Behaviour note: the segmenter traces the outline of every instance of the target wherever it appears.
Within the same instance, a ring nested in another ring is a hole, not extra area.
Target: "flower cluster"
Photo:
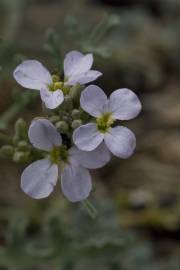
[[[91,178],[88,169],[92,169],[101,168],[109,162],[111,157],[111,153],[120,158],[128,158],[133,154],[136,144],[136,139],[134,133],[127,128],[117,124],[119,120],[127,120],[132,119],[138,115],[141,110],[141,104],[137,96],[130,89],[119,89],[114,91],[108,99],[102,89],[95,85],[83,86],[98,78],[102,73],[91,69],[93,62],[93,58],[92,54],[83,55],[81,52],[73,51],[67,54],[64,61],[64,75],[55,73],[51,75],[49,71],[39,62],[35,60],[26,60],[17,67],[14,72],[14,77],[19,84],[27,89],[39,90],[42,101],[46,108],[46,117],[34,119],[29,128],[28,134],[29,140],[33,146],[41,151],[43,158],[35,161],[24,169],[21,178],[21,186],[24,192],[33,198],[39,199],[47,197],[53,190],[59,178],[61,183],[61,189],[68,200],[75,202],[85,200],[90,194],[92,187]]]

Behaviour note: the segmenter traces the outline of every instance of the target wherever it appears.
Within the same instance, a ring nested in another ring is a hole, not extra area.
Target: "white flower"
[[[62,137],[48,119],[37,119],[39,120],[34,120],[30,126],[28,135],[31,142],[34,147],[48,152],[47,158],[33,162],[23,172],[21,178],[21,186],[24,192],[33,198],[38,199],[45,198],[53,191],[58,179],[59,174],[61,177],[61,185],[63,193],[70,201],[75,202],[83,200],[87,198],[92,188],[91,179],[89,172],[86,168],[92,169],[99,168],[105,165],[110,159],[110,153],[105,145],[101,144],[95,151],[89,152],[81,151],[74,146],[68,150],[66,148],[62,143]]]
[[[74,131],[73,136],[73,140],[76,146],[80,149],[86,151],[91,151],[95,149],[104,140],[106,145],[109,149],[115,156],[123,158],[127,158],[133,154],[136,144],[136,140],[135,136],[132,131],[125,127],[121,126],[112,127],[112,126],[116,119],[119,120],[127,120],[132,119],[138,115],[141,110],[141,104],[138,98],[131,90],[127,89],[119,89],[113,92],[108,100],[104,92],[98,87],[94,85],[90,85],[81,93],[80,103],[83,110],[87,112],[96,118],[96,123],[90,123],[81,126]]]
[[[18,66],[16,68],[13,74],[17,82],[23,87],[40,91],[40,95],[42,100],[45,104],[48,109],[54,109],[62,103],[64,99],[64,95],[69,91],[68,87],[77,84],[85,84],[94,80],[98,78],[102,74],[98,71],[90,70],[93,63],[93,58],[92,54],[83,55],[82,53],[75,51],[70,51],[66,56],[64,62],[64,70],[65,82],[60,81],[59,76],[55,75],[51,75],[47,69],[39,62],[35,60],[27,60],[23,62]]]

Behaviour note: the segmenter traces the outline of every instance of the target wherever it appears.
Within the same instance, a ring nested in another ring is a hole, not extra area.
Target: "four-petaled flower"
[[[138,98],[131,90],[127,89],[119,89],[113,92],[108,100],[102,89],[94,85],[90,85],[83,91],[81,95],[80,102],[82,109],[91,115],[96,118],[96,123],[89,123],[81,126],[74,131],[73,136],[73,140],[76,146],[80,149],[86,151],[91,151],[95,149],[104,141],[106,145],[113,154],[118,157],[124,158],[128,158],[133,154],[136,144],[136,140],[135,136],[132,131],[127,128],[122,126],[118,126],[112,127],[112,126],[116,120],[127,120],[135,118],[141,110],[141,104]]]
[[[30,141],[34,147],[43,150],[47,153],[47,157],[41,160],[36,161],[29,165],[23,172],[21,178],[21,186],[24,192],[30,196],[30,197],[38,199],[47,197],[53,190],[58,180],[58,175],[61,175],[61,185],[63,193],[70,201],[74,202],[81,201],[87,198],[92,188],[91,179],[88,169],[93,169],[103,167],[110,159],[110,153],[103,142],[95,151],[89,152],[81,151],[74,146],[68,149],[63,144],[61,136],[51,122],[46,119],[39,119],[33,121],[30,126],[28,134]]]
[[[71,86],[77,84],[85,84],[93,81],[103,74],[102,73],[91,69],[93,62],[93,58],[92,54],[88,54],[84,55],[77,51],[70,51],[66,56],[64,62],[64,81],[61,81],[59,76],[55,74],[51,75],[47,69],[38,61],[34,60],[27,60],[23,62],[15,69],[14,73],[14,77],[19,84],[23,87],[40,91],[40,96],[46,107],[50,109],[54,109],[62,103],[64,99],[64,95],[68,94]]]

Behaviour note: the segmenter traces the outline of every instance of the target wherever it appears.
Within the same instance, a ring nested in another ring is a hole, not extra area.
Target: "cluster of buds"
[[[62,191],[66,198],[72,202],[84,201],[89,195],[92,189],[92,184],[89,169],[94,169],[103,167],[111,160],[111,154],[124,159],[129,157],[133,154],[136,144],[136,139],[134,134],[129,129],[118,124],[119,120],[127,120],[132,119],[138,115],[141,110],[141,104],[137,96],[130,89],[121,89],[115,90],[108,99],[102,89],[95,85],[91,84],[85,88],[85,84],[89,83],[97,79],[103,73],[91,69],[93,62],[93,58],[92,54],[83,55],[82,53],[75,51],[71,51],[66,56],[64,62],[64,75],[56,74],[52,74],[39,62],[35,60],[27,60],[21,63],[14,71],[14,78],[20,85],[26,88],[39,91],[44,108],[45,116],[34,119],[27,130],[24,135],[20,133],[21,142],[16,139],[16,143],[18,150],[13,155],[14,161],[20,158],[20,153],[27,153],[27,158],[31,163],[23,172],[21,178],[21,187],[24,192],[33,198],[37,199],[44,198],[50,195],[59,178],[60,179]]]

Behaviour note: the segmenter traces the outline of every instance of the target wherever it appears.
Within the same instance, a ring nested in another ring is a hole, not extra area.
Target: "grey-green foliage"
[[[36,218],[26,211],[12,210],[5,223],[9,224],[5,239],[0,249],[0,270],[15,270],[56,269],[69,270],[73,269],[116,270],[179,270],[180,266],[179,258],[175,256],[156,258],[154,254],[154,248],[151,242],[142,238],[140,234],[134,231],[121,229],[116,219],[116,215],[113,208],[109,207],[109,202],[102,202],[102,208],[98,204],[99,215],[96,219],[92,220],[87,216],[76,205],[72,208],[59,206],[60,202],[58,197],[58,202],[40,210],[36,210]],[[76,18],[68,17],[66,21],[68,32],[73,41],[71,49],[79,49],[85,52],[92,52],[104,57],[113,54],[108,60],[107,70],[112,82],[114,70],[110,68],[116,66],[118,71],[118,81],[120,73],[122,81],[134,88],[151,89],[157,89],[168,77],[166,72],[167,66],[170,75],[180,70],[180,51],[179,16],[179,0],[159,0],[163,17],[161,21],[152,17],[150,13],[143,10],[129,9],[116,16],[105,17],[93,31],[90,26],[85,26]],[[5,144],[2,155],[13,158],[16,162],[25,161],[27,156],[21,153],[29,153],[33,161],[39,153],[33,151],[26,138],[22,137],[11,139],[3,133],[0,136],[0,145]],[[2,36],[0,43],[0,65],[4,74],[12,74],[12,69],[23,57],[16,46],[12,41],[7,43]],[[14,105],[1,117],[1,129],[6,129],[10,121],[28,105],[36,100],[32,93],[22,92],[21,96],[15,93]],[[61,68],[58,58],[62,60],[59,40],[63,41],[54,29],[48,30],[45,48],[53,58],[56,66]],[[69,128],[64,126],[66,115],[61,120],[58,112],[50,119],[60,130],[66,132]],[[78,124],[79,116],[79,110],[72,113],[72,119],[77,121],[72,125]],[[114,26],[118,26],[119,30],[113,34],[109,32]],[[3,2],[14,4],[15,1],[4,1]],[[90,31],[92,33],[87,40]]]
[[[89,25],[82,24],[80,20],[79,20],[73,16],[67,16],[65,21],[65,25],[67,28],[67,32],[69,35],[74,41],[74,45],[79,48],[83,51],[86,52],[90,52],[100,56],[104,58],[110,57],[111,55],[110,44],[111,34],[119,27],[121,22],[120,17],[119,15],[113,14],[106,14],[97,24]]]
[[[85,53],[89,52],[101,56],[99,57],[108,58],[111,54],[109,47],[109,43],[108,41],[112,32],[117,29],[120,24],[120,16],[113,14],[106,14],[99,22],[99,23],[91,25],[87,24],[82,24],[81,21],[72,15],[68,15],[65,17],[65,21],[63,25],[64,31],[60,28],[58,33],[55,29],[49,28],[46,33],[46,41],[44,45],[44,49],[51,55],[54,60],[55,65],[57,66],[58,70],[62,70],[62,54],[61,50],[64,45],[62,41],[66,42],[67,38],[70,38],[70,42],[73,49],[77,49]]]
[[[14,65],[16,65],[17,62],[23,58],[23,56],[17,52],[17,44],[16,35],[21,25],[23,17],[22,15],[23,13],[23,9],[27,4],[29,0],[16,0],[12,1],[10,0],[1,0],[0,3],[0,14],[3,18],[4,15],[4,21],[0,38],[0,65],[2,69],[1,76],[3,75],[5,77],[10,75],[9,73]]]
[[[117,216],[115,210],[110,201],[103,201],[100,203],[94,202],[99,210],[99,214],[94,220],[87,216],[83,210],[77,206],[70,206],[58,198],[48,206],[47,205],[40,208],[34,209],[34,214],[23,211],[13,209],[13,213],[9,222],[5,244],[0,249],[0,269],[15,269],[19,270],[50,269],[58,270],[83,269],[93,269],[97,270],[102,269],[113,270],[117,269],[130,270],[179,270],[180,263],[175,256],[161,259],[155,258],[153,246],[150,242],[142,237],[135,231],[125,230],[120,227],[116,218]]]

